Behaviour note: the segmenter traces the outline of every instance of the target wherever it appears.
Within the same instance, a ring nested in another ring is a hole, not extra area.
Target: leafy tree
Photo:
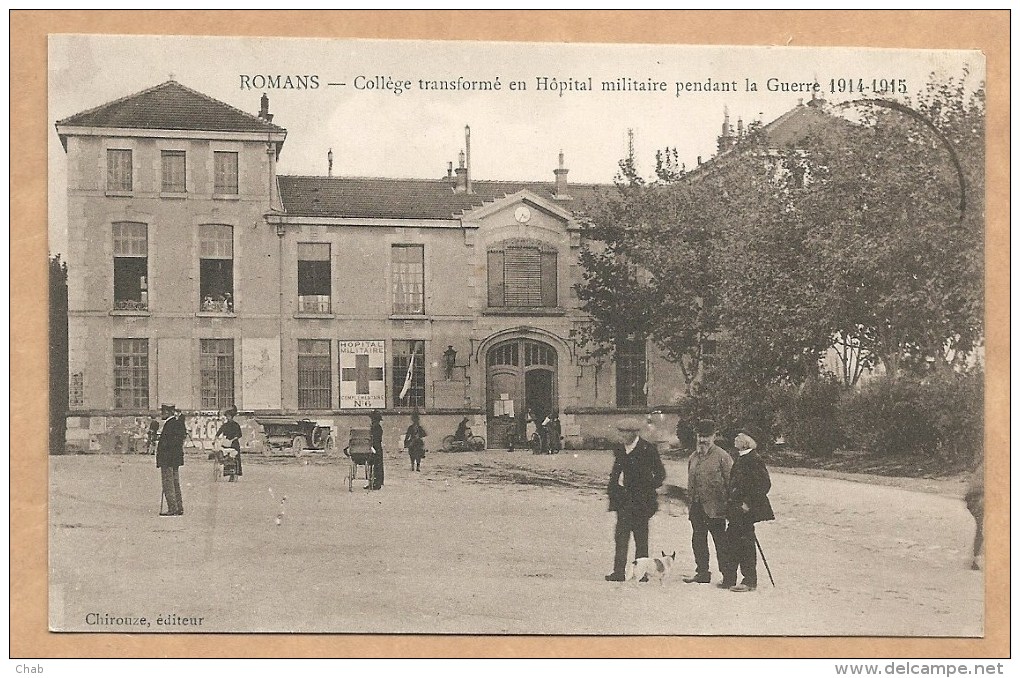
[[[616,192],[597,203],[585,227],[581,262],[586,274],[577,292],[592,321],[583,336],[597,355],[611,352],[615,336],[641,334],[652,339],[680,369],[689,387],[699,375],[706,338],[715,337],[725,343],[714,369],[738,375],[746,390],[765,389],[774,384],[798,384],[817,375],[824,351],[835,347],[844,358],[844,385],[853,385],[864,369],[881,361],[890,375],[958,363],[982,342],[984,90],[969,91],[966,72],[961,79],[930,83],[909,110],[900,105],[854,107],[856,120],[830,115],[787,148],[771,147],[767,127],[755,126],[731,151],[690,172],[678,171],[669,148],[657,155],[657,181],[646,185],[636,174],[633,152],[622,163]]]

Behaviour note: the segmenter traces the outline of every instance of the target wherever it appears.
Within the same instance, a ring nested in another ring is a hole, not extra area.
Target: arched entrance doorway
[[[519,338],[504,341],[491,347],[486,355],[487,377],[487,421],[488,446],[492,448],[508,448],[512,439],[523,442],[527,410],[532,409],[539,421],[557,408],[556,350],[548,344],[532,339]]]

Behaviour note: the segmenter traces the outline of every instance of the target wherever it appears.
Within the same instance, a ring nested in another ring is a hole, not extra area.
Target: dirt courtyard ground
[[[679,575],[694,570],[686,508],[680,501],[664,499],[651,524],[651,550],[677,551],[676,575],[664,584],[605,583],[603,576],[611,570],[613,514],[607,512],[603,489],[612,461],[608,452],[571,452],[553,456],[488,451],[477,453],[429,453],[421,473],[411,473],[405,456],[387,454],[385,487],[381,492],[348,491],[346,458],[246,458],[242,483],[213,482],[211,461],[191,453],[182,471],[186,516],[158,517],[159,478],[152,457],[102,455],[50,457],[50,625],[53,630],[137,632],[269,632],[482,634],[831,635],[980,636],[983,632],[983,573],[967,569],[973,526],[956,483],[920,490],[774,472],[771,496],[778,520],[758,527],[759,537],[777,582],[773,589],[759,560],[759,590],[739,595],[712,586],[683,584]],[[686,487],[686,463],[667,460],[667,483]]]

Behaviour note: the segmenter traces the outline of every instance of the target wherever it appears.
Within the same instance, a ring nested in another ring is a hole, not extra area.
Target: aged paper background
[[[164,656],[566,656],[1003,657],[1009,653],[1008,455],[988,455],[989,496],[985,639],[801,638],[593,638],[372,636],[234,636],[228,646],[212,636],[48,634],[47,630],[46,511],[46,389],[39,388],[46,372],[46,136],[49,124],[46,96],[46,33],[98,33],[244,35],[380,38],[814,46],[818,45],[982,49],[987,57],[988,105],[988,180],[986,450],[1008,450],[1008,55],[1008,12],[994,12],[226,12],[14,12],[11,18],[11,155],[12,231],[11,238],[12,412],[11,511],[11,657]]]

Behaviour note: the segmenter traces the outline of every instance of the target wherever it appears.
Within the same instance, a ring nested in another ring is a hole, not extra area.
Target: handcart
[[[372,446],[370,429],[351,429],[349,445],[344,450],[344,454],[349,457],[351,462],[348,477],[349,491],[353,491],[353,486],[359,467],[364,467],[364,476],[371,488],[374,484],[375,467],[377,453]]]

